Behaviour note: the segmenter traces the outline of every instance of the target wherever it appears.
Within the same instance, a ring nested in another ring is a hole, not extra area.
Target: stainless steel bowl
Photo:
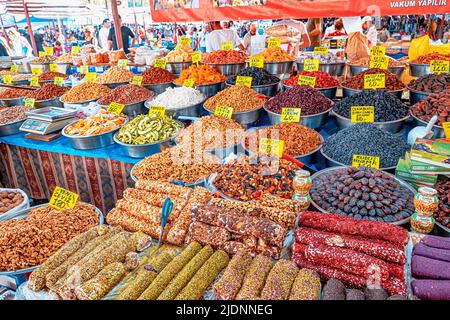
[[[273,75],[279,75],[289,73],[291,73],[293,68],[294,62],[295,61],[285,61],[281,62],[265,62],[264,65],[264,69],[269,73]]]
[[[441,234],[445,237],[450,237],[450,229],[441,224],[440,222],[436,221],[436,223],[435,223],[440,234]]]
[[[383,174],[385,174],[390,177],[394,179],[402,186],[407,189],[412,193],[411,198],[411,202],[413,198],[416,192],[417,191],[408,184],[402,180],[387,172],[383,172]],[[333,168],[328,168],[315,173],[311,177],[313,184],[313,188],[314,186],[314,181],[316,180],[323,175],[339,169],[346,168],[344,167],[331,167]],[[311,198],[311,203],[315,208],[321,212],[326,213],[335,213],[329,211],[322,208],[314,201],[312,197]],[[393,222],[390,222],[390,224],[397,225],[403,225],[409,222],[410,218],[408,216],[408,218]]]
[[[216,70],[226,77],[235,75],[245,68],[246,64],[246,62],[241,62],[243,63],[231,63],[225,64],[209,63],[205,63],[203,64],[208,65]]]
[[[141,101],[129,104],[125,104],[125,106],[122,112],[126,115],[129,116],[134,117],[138,115],[146,113],[146,110],[144,105],[146,101],[147,100],[142,100],[144,101]],[[101,108],[106,109],[108,108],[108,105],[102,105],[98,104]]]
[[[65,102],[61,101],[61,97],[60,96],[59,100],[63,105],[64,108],[72,109],[76,109],[79,107],[84,107],[89,105],[90,103],[95,102],[100,99],[98,98],[83,101],[75,102]]]
[[[328,118],[329,114],[332,109],[332,107],[329,108],[329,109],[323,112],[317,114],[311,115],[301,115],[300,120],[300,124],[312,129],[316,129],[324,125],[326,122]],[[269,118],[270,123],[274,125],[282,123],[281,122],[281,115],[273,112],[269,110],[264,107],[264,109],[267,113]]]
[[[421,77],[430,74],[430,65],[428,64],[419,64],[411,63],[409,64],[410,70],[410,75],[414,77]]]
[[[128,81],[124,82],[120,82],[108,83],[98,83],[104,85],[111,89],[117,88],[117,87],[128,84],[130,82]]]
[[[354,89],[342,86],[343,92],[343,98],[345,98],[359,93],[363,91],[363,90]],[[399,99],[401,99],[404,89],[399,89],[401,90],[387,90],[387,92],[393,95]]]
[[[16,134],[20,132],[20,130],[19,130],[21,126],[26,119],[6,124],[0,125],[0,136],[6,136]]]
[[[277,94],[280,81],[278,81],[278,82],[270,84],[257,86],[250,87],[258,93],[266,96],[269,97],[275,96]],[[227,82],[225,82],[226,87],[230,87],[235,85]]]
[[[192,64],[191,60],[190,62],[167,62],[166,65],[166,70],[173,74],[178,76],[182,71],[189,68]]]
[[[374,122],[371,124],[382,130],[394,133],[401,131],[403,125],[409,117],[409,115],[408,115],[403,118],[397,120],[385,122]],[[333,114],[336,116],[337,126],[341,129],[347,128],[355,124],[351,122],[351,119],[346,118],[340,115],[333,111]]]
[[[167,109],[166,107],[166,114],[175,118],[180,116],[195,117],[199,117],[203,111],[203,105],[206,100],[206,97],[204,100],[194,105],[176,109]],[[149,109],[150,107],[150,103],[152,99],[145,101],[145,105],[144,103],[145,108]]]
[[[439,138],[445,138],[445,134],[444,130],[442,126],[434,125],[433,124],[432,130],[434,133],[434,139]],[[413,117],[414,123],[417,126],[422,126],[426,127],[428,123],[429,122],[424,121],[420,119],[412,113],[411,109],[410,111],[410,115]]]
[[[337,89],[337,85],[336,87],[324,88],[316,88],[314,89],[320,92],[326,97],[331,100],[332,100],[336,97]],[[286,91],[293,88],[294,87],[286,85],[282,80],[282,85],[283,91]]]
[[[407,66],[397,66],[395,67],[388,67],[388,71],[392,73],[398,77],[399,78],[401,77],[406,67]]]
[[[347,166],[347,165],[334,160],[325,154],[322,147],[320,150],[321,157],[322,155],[325,160],[325,163],[327,167],[343,167]],[[391,166],[393,167],[381,168],[379,169],[383,171],[388,171],[390,172],[395,171],[396,166]]]
[[[57,62],[53,63],[57,66],[57,70],[59,73],[68,74],[71,69],[72,63]]]
[[[60,97],[55,97],[51,99],[41,100],[35,100],[34,104],[34,108],[53,107],[63,107],[63,103],[60,102]],[[25,101],[24,103],[25,98],[22,98],[22,105],[24,105]]]
[[[76,136],[67,134],[66,131],[69,126],[78,121],[74,121],[63,128],[62,132],[61,132],[63,136],[67,137],[70,141],[74,149],[85,150],[95,149],[105,147],[114,143],[113,137],[116,131],[120,129],[120,127],[108,132],[100,134],[88,136]]]
[[[195,90],[196,89],[202,93],[203,93],[204,96],[208,98],[215,95],[216,94],[222,90],[223,90],[224,86],[224,82],[223,81],[215,83],[200,85],[195,86]]]
[[[356,76],[356,75],[369,69],[369,66],[360,66],[349,64],[348,64],[350,71],[350,75],[352,76]]]
[[[320,63],[319,66],[319,70],[327,73],[331,76],[336,77],[342,76],[344,73],[344,71],[346,63],[344,62],[338,62],[334,63]],[[300,73],[304,71],[304,62],[296,61],[297,69]]]
[[[406,88],[409,90],[410,100],[410,104],[413,105],[417,103],[431,95],[437,95],[437,94],[425,92],[418,91],[411,89],[408,87]]]
[[[41,73],[50,72],[50,63],[42,63],[30,62],[29,64],[31,69],[36,68],[40,69],[40,71]]]
[[[241,112],[233,112],[232,117],[232,119],[241,124],[242,125],[244,125],[252,123],[258,120],[260,116],[263,107],[263,103],[261,106],[255,109],[247,111]],[[210,114],[214,114],[214,111],[206,108],[204,104],[203,108]]]
[[[168,83],[152,84],[143,84],[142,86],[152,91],[155,96],[160,94],[164,92],[167,88],[172,88],[176,86],[171,82],[166,82]]]
[[[7,107],[13,106],[17,106],[22,105],[22,97],[18,97],[20,98],[1,99],[0,100],[0,105]]]

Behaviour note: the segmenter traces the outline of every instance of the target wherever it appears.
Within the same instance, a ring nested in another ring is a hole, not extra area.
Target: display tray
[[[53,107],[46,107],[48,108],[43,108],[34,110],[32,111],[26,112],[26,115],[31,119],[46,121],[51,121],[49,122],[70,118],[76,115],[77,112],[63,108]]]

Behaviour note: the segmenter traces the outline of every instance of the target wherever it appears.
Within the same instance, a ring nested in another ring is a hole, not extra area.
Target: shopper
[[[294,28],[298,30],[299,34],[296,38],[299,39],[295,42],[290,42],[285,49],[292,55],[296,56],[298,52],[301,48],[306,48],[310,46],[310,39],[308,33],[306,29],[306,25],[299,20],[289,19],[287,20],[282,20],[275,23],[274,22],[274,26],[281,26],[283,25]]]
[[[99,31],[98,37],[98,41],[99,45],[102,49],[107,50],[108,48],[108,37],[111,24],[109,19],[104,19],[102,25],[102,26]]]
[[[228,41],[232,41],[235,47],[237,47],[241,50],[244,50],[244,47],[239,37],[235,31],[231,29],[224,29],[219,21],[214,21],[211,26],[212,30],[206,37],[206,52],[210,52],[215,51],[221,49],[222,42]]]
[[[33,56],[33,51],[31,46],[27,39],[23,36],[14,28],[10,28],[7,32],[8,38],[10,39],[12,52],[14,56],[25,56],[29,57]]]
[[[376,46],[377,44],[377,32],[376,28],[373,24],[372,21],[372,17],[368,16],[367,16],[362,19],[362,25],[363,33],[367,36],[369,48],[372,46]]]
[[[118,23],[121,27],[121,32],[123,43],[123,49],[126,55],[127,54],[129,53],[130,43],[130,38],[132,41],[131,46],[134,46],[135,42],[136,39],[134,34],[131,30],[131,29],[126,26],[122,25],[121,17],[119,15],[119,19]],[[109,31],[108,40],[108,50],[118,50],[117,40],[116,37],[115,30],[114,26],[112,26]]]
[[[206,38],[207,34],[208,34],[212,31],[211,27],[209,23],[208,23],[204,24],[204,25],[200,35],[200,44],[199,42],[200,47],[200,51],[202,52],[206,52]]]
[[[94,47],[98,47],[98,43],[96,37],[95,39],[94,33],[91,27],[86,27],[84,31],[85,43],[85,45],[93,45]]]
[[[320,45],[322,33],[322,19],[320,18],[309,18],[306,24],[306,28],[310,39],[310,46],[305,50],[309,51],[313,51],[315,47],[319,47]]]

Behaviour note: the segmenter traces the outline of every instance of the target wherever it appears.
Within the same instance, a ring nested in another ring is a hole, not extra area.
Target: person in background
[[[305,48],[310,46],[311,42],[308,33],[306,29],[306,25],[302,22],[298,20],[290,19],[288,20],[281,20],[275,23],[274,22],[274,26],[278,26],[283,25],[291,27],[297,29],[299,32],[299,41],[296,43],[289,43],[287,50],[291,55],[296,56],[298,52],[301,48]]]
[[[308,33],[308,35],[310,39],[310,46],[305,50],[309,51],[313,51],[315,47],[319,47],[321,42],[322,30],[322,19],[320,18],[309,18],[306,24],[306,29]]]
[[[58,57],[62,55],[63,51],[62,45],[60,41],[56,41],[54,47],[53,46],[53,51],[54,55]]]
[[[109,19],[104,19],[101,27],[98,33],[98,41],[99,45],[102,49],[107,50],[108,48],[108,37],[111,24]]]
[[[200,44],[199,42],[200,47],[200,51],[202,52],[206,52],[206,38],[207,34],[208,34],[212,31],[211,26],[209,23],[205,23],[207,24],[204,24],[202,31],[200,35]]]
[[[98,45],[97,39],[95,38],[94,33],[92,29],[88,27],[86,27],[84,31],[85,43],[85,45],[89,45],[90,44],[94,46],[95,47],[99,46]]]
[[[436,33],[438,25],[437,24],[435,21],[431,21],[428,30],[428,35],[430,40],[429,41],[431,45],[441,45],[442,43],[441,39],[439,39],[439,36],[437,32]]]
[[[132,42],[131,46],[133,47],[135,43],[135,36],[131,29],[126,26],[122,25],[121,17],[119,14],[119,25],[121,25],[121,32],[123,43],[123,49],[126,55],[127,54],[129,53],[130,44],[130,40],[131,38]],[[109,31],[108,40],[108,50],[118,50],[117,39],[116,40],[115,30],[114,26],[112,26]]]
[[[325,31],[323,38],[327,37],[341,36],[345,36],[346,34],[345,30],[344,29],[344,25],[342,19],[338,19],[334,22],[333,26],[327,28]]]
[[[33,56],[33,50],[30,44],[27,39],[23,36],[14,28],[10,28],[7,32],[8,38],[10,39],[12,52],[14,56],[25,56],[29,57]]]
[[[362,25],[363,33],[367,36],[368,40],[368,44],[369,48],[372,46],[376,46],[377,44],[377,31],[375,26],[373,25],[372,21],[372,17],[368,16],[367,16],[362,19]]]
[[[199,41],[195,27],[191,25],[191,26],[188,27],[185,35],[183,36],[190,39],[190,45],[194,51],[197,51],[199,46]]]
[[[210,52],[215,51],[221,49],[221,43],[227,41],[232,41],[234,44],[234,46],[239,48],[239,50],[244,50],[244,47],[240,40],[239,36],[237,35],[236,31],[230,29],[222,28],[220,21],[214,21],[211,26],[212,30],[206,37],[206,52]]]
[[[44,44],[43,29],[38,29],[37,31],[33,33],[37,49],[38,52],[43,51],[44,51]],[[26,33],[25,37],[30,44],[31,46],[31,40],[29,36],[28,30],[28,26],[25,27]]]
[[[249,30],[243,39],[243,45],[247,55],[251,55],[251,38],[257,34],[257,24],[255,23],[251,23],[249,29]]]

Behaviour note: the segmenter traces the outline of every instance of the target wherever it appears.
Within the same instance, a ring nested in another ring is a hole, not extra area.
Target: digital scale
[[[27,118],[21,126],[19,130],[42,136],[50,134],[60,130],[70,123],[74,122],[77,111],[70,110],[62,108],[54,107],[48,107],[26,112]]]

